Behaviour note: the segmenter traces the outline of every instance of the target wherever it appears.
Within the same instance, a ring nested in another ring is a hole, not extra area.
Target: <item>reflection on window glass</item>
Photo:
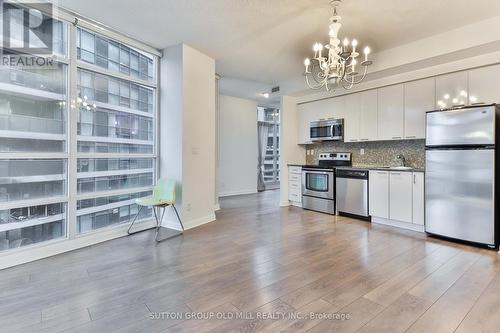
[[[123,107],[144,112],[153,113],[154,109],[153,89],[124,80],[117,79],[107,76],[79,69],[78,72],[78,93],[81,98],[86,96],[89,100]]]

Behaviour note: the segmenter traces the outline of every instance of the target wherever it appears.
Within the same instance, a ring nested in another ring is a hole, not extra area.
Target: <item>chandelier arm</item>
[[[353,84],[358,84],[362,82],[366,76],[367,72],[367,66],[365,66],[364,72],[360,79],[356,81],[355,81],[353,77]]]
[[[309,82],[308,75],[306,74],[305,76],[304,74],[306,83],[308,85],[310,89],[317,90],[318,90],[324,87],[326,85],[323,83],[318,83],[318,85],[314,86]]]

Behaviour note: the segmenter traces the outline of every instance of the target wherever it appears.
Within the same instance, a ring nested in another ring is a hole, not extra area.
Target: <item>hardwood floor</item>
[[[262,194],[223,198],[216,222],[186,232],[183,236],[158,244],[153,241],[153,232],[147,232],[111,241],[13,268],[0,271],[0,331],[5,332],[294,332],[300,331],[321,332],[497,332],[500,325],[500,255],[496,252],[429,238],[424,234],[377,225],[348,218],[321,214],[293,207],[278,208],[278,192],[270,191]],[[186,319],[193,313],[201,318]]]

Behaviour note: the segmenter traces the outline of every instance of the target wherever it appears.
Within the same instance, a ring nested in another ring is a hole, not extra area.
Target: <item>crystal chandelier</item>
[[[333,10],[333,13],[330,19],[329,34],[329,43],[323,46],[320,42],[313,45],[314,55],[312,59],[306,58],[304,62],[305,68],[304,76],[307,84],[311,89],[320,89],[325,87],[328,92],[332,87],[341,86],[345,89],[350,89],[356,84],[360,83],[366,76],[368,66],[373,63],[367,59],[371,49],[368,46],[364,48],[364,59],[360,64],[363,68],[361,77],[357,71],[359,52],[357,52],[358,41],[354,39],[350,42],[346,37],[341,44],[338,34],[341,27],[341,16],[336,12],[341,3],[341,0],[334,0],[330,2]]]

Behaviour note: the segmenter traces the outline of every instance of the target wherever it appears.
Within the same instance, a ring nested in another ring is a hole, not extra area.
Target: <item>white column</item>
[[[283,96],[281,99],[281,108],[280,145],[280,206],[289,206],[288,195],[288,164],[305,164],[306,155],[305,154],[305,146],[298,146],[299,138],[299,125],[298,121],[299,117],[296,98],[289,96]]]

